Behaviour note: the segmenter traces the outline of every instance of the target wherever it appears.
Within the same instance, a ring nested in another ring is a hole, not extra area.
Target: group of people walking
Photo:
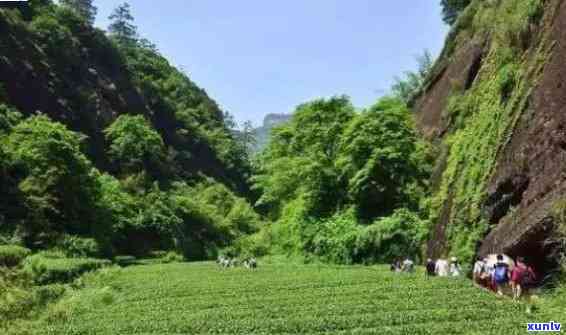
[[[503,254],[493,254],[486,257],[478,257],[474,265],[472,273],[474,283],[480,286],[491,290],[499,295],[503,295],[506,290],[510,287],[514,299],[519,299],[525,292],[528,289],[536,284],[536,276],[533,268],[527,265],[523,257],[519,257],[515,260]],[[440,277],[459,277],[464,274],[461,265],[456,257],[453,257],[449,260],[443,259],[439,259],[435,261],[429,258],[425,265],[427,277],[437,276]],[[415,271],[414,262],[408,258],[403,261],[399,259],[394,261],[391,265],[390,271],[411,273]]]
[[[502,296],[507,288],[511,288],[513,298],[518,299],[531,287],[536,284],[536,275],[532,267],[527,265],[523,257],[518,257],[515,262],[507,256],[500,254],[489,256],[484,258],[478,257],[474,265],[473,272],[473,279],[476,284],[491,290]]]
[[[427,259],[426,268],[426,272],[427,276],[452,277],[458,277],[462,275],[462,269],[460,263],[456,257],[451,257],[450,261],[443,259],[439,259],[435,261],[431,259]]]
[[[393,272],[399,272],[412,273],[415,271],[415,267],[414,262],[409,258],[404,259],[406,260],[401,261],[401,258],[396,260],[391,264],[390,269]]]

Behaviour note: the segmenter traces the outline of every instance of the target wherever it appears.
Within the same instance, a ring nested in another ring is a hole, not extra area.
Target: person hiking
[[[486,280],[488,276],[487,265],[484,259],[480,257],[477,257],[476,261],[474,264],[473,271],[472,275],[474,283],[475,283],[481,286],[488,286],[486,282]]]
[[[449,275],[449,262],[443,259],[438,259],[436,262],[435,267],[435,271],[438,277],[445,277]]]
[[[457,258],[456,257],[452,257],[449,270],[452,277],[458,277],[462,275],[462,270]]]
[[[414,272],[414,262],[409,258],[408,258],[404,260],[402,264],[402,272],[409,273],[410,273]]]
[[[515,300],[519,299],[526,289],[533,285],[536,280],[536,277],[532,268],[526,265],[525,261],[523,257],[518,257],[516,261],[516,265],[511,272],[511,279],[510,281],[513,293],[513,299]]]
[[[435,270],[436,266],[436,264],[433,260],[429,258],[426,263],[426,275],[429,276],[435,276],[436,274]]]
[[[509,265],[504,259],[503,255],[499,254],[497,257],[497,262],[494,267],[494,272],[493,277],[498,295],[501,296],[503,295],[503,288],[508,284],[510,276]]]
[[[400,272],[401,270],[401,265],[399,260],[395,259],[391,265],[390,266],[390,271],[393,272]]]

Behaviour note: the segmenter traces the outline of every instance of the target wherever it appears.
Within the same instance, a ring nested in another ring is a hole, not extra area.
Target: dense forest
[[[128,4],[120,5],[111,17],[112,23],[107,33],[92,27],[92,10],[79,11],[81,2],[70,1],[57,6],[49,1],[32,1],[30,20],[24,20],[19,11],[0,10],[0,29],[8,36],[1,39],[0,71],[2,80],[0,94],[0,188],[0,234],[3,243],[20,244],[33,250],[60,249],[83,256],[144,255],[157,250],[176,250],[190,259],[212,258],[219,248],[225,247],[241,236],[259,229],[260,220],[247,199],[254,199],[248,183],[251,167],[245,144],[235,136],[226,121],[230,119],[207,94],[180,71],[170,65],[153,44],[138,36]]]
[[[189,260],[211,259],[220,254],[255,256],[282,255],[344,264],[387,262],[406,255],[419,260],[429,254],[455,255],[468,263],[478,251],[478,245],[490,230],[485,208],[489,199],[487,183],[499,148],[516,117],[506,111],[522,107],[530,87],[525,84],[540,62],[526,67],[518,62],[532,42],[525,37],[543,19],[543,2],[533,0],[513,9],[505,4],[496,7],[476,1],[442,1],[444,21],[453,27],[444,50],[436,62],[428,51],[417,59],[417,70],[397,77],[389,93],[364,110],[356,109],[348,97],[340,95],[301,103],[292,114],[269,126],[258,142],[250,123],[238,130],[232,116],[221,110],[213,99],[159,53],[158,47],[138,34],[128,3],[116,7],[107,31],[92,27],[97,12],[91,1],[63,1],[35,0],[21,10],[0,10],[0,28],[6,35],[0,41],[3,52],[0,58],[0,194],[0,244],[24,247],[35,252],[53,249],[70,257],[114,258],[121,256],[147,257],[155,253],[174,252]],[[439,136],[431,136],[421,114],[428,97],[457,54],[455,50],[470,36],[489,36],[495,40],[471,66],[465,83],[454,79],[442,118],[448,122]],[[498,112],[499,128],[493,128],[488,116],[477,118],[485,110]],[[483,23],[503,12],[507,20],[488,25]],[[468,162],[466,154],[486,158],[476,162]],[[448,230],[438,224],[452,222]],[[439,248],[430,242],[445,243]]]

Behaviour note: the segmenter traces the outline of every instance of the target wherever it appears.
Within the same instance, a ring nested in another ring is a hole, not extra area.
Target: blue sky
[[[258,125],[267,113],[290,113],[299,104],[314,98],[343,94],[349,95],[356,107],[365,107],[373,103],[389,89],[395,75],[415,68],[415,57],[427,49],[437,55],[442,47],[447,30],[440,17],[440,0],[396,0],[392,1],[362,0],[242,0],[238,1],[202,0],[136,0],[130,2],[140,35],[154,42],[162,53],[176,66],[181,66],[198,85],[202,87],[226,110],[234,114],[239,123],[249,119]],[[96,25],[105,29],[112,9],[122,2],[117,0],[94,0],[99,12]]]

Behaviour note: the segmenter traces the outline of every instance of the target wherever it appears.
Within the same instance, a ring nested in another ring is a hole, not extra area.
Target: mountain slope
[[[2,34],[0,41],[0,86],[2,90],[2,101],[16,108],[26,116],[39,112],[65,124],[72,130],[85,134],[89,138],[86,144],[88,156],[100,170],[114,171],[105,152],[107,145],[102,131],[121,114],[140,114],[149,119],[161,135],[169,148],[176,174],[187,179],[201,173],[216,178],[244,194],[248,189],[242,173],[248,168],[230,149],[237,147],[229,130],[224,126],[222,112],[218,106],[206,93],[173,67],[152,48],[120,49],[100,30],[90,27],[67,11],[60,9],[47,9],[30,22],[24,22],[12,11],[0,10],[0,30]]]

